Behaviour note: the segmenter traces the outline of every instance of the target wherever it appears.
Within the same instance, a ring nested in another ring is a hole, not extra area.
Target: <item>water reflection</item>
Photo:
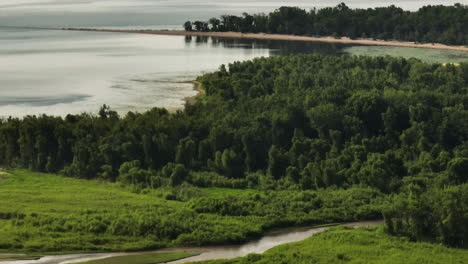
[[[222,37],[191,36],[185,36],[185,42],[187,46],[193,45],[200,46],[204,45],[214,47],[220,47],[228,49],[238,49],[240,48],[248,50],[259,49],[265,49],[270,51],[269,55],[285,55],[299,53],[310,53],[333,54],[345,54],[344,49],[357,45],[349,45],[337,43],[316,42],[296,41],[252,39],[220,38]]]

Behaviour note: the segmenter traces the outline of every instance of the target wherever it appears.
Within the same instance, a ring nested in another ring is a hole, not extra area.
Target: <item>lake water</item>
[[[253,1],[131,0],[1,0],[0,5],[0,116],[20,116],[45,113],[64,116],[69,113],[95,112],[105,103],[122,114],[128,111],[143,111],[154,106],[166,107],[172,110],[183,107],[184,98],[195,95],[192,85],[181,81],[192,80],[201,73],[217,69],[219,65],[260,56],[267,56],[297,52],[313,52],[340,53],[348,51],[358,54],[380,54],[383,49],[371,50],[366,48],[320,43],[291,43],[276,41],[225,40],[206,38],[187,38],[179,36],[163,36],[130,34],[21,29],[12,27],[54,27],[139,28],[180,28],[184,20],[205,19],[227,13],[238,14],[245,12],[269,12],[283,5],[290,5],[308,8],[335,5],[342,1],[327,0],[305,1]],[[464,1],[386,1],[356,0],[346,2],[352,7],[384,6],[394,4],[413,10],[425,4],[451,4]],[[447,58],[443,52],[439,61],[450,60],[465,54],[451,54]],[[390,50],[384,54],[396,51]]]

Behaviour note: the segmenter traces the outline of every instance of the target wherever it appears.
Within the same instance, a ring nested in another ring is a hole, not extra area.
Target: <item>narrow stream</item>
[[[239,257],[252,253],[262,253],[274,247],[279,245],[303,240],[314,234],[322,232],[329,229],[331,227],[319,227],[315,228],[298,228],[279,231],[268,234],[259,239],[241,245],[202,247],[180,248],[163,249],[154,251],[137,252],[127,253],[129,252],[111,253],[87,253],[79,254],[57,255],[45,256],[38,260],[4,261],[0,261],[1,264],[64,264],[84,262],[91,260],[95,260],[118,256],[134,255],[146,253],[159,253],[186,252],[199,253],[199,255],[176,261],[168,262],[168,264],[185,263],[196,261],[219,259],[227,259]],[[382,224],[382,221],[363,221],[344,224],[346,226],[355,228],[357,227],[376,226]]]

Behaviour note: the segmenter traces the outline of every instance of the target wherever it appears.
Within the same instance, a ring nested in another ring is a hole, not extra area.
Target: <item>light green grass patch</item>
[[[372,46],[371,46],[354,46],[344,49],[344,51],[352,55],[382,56],[389,55],[389,56],[409,58],[415,58],[419,59],[424,62],[431,63],[457,63],[468,62],[468,52],[459,51],[443,50],[419,48],[401,47]]]
[[[67,214],[82,213],[87,211],[100,212],[107,212],[111,210],[128,209],[141,209],[153,206],[160,206],[165,207],[177,204],[180,202],[163,200],[149,194],[145,195],[132,193],[116,184],[101,183],[96,181],[81,180],[53,175],[20,170],[13,170],[9,180],[0,184],[0,201],[14,201],[14,203],[6,202],[0,204],[0,212],[4,212],[13,211],[19,213],[38,213]]]
[[[82,233],[73,229],[77,226],[87,224],[94,219],[111,219],[115,216],[146,212],[153,210],[166,210],[173,211],[182,207],[182,203],[159,198],[150,191],[146,194],[136,194],[115,184],[69,178],[48,174],[38,173],[22,170],[13,170],[6,180],[0,181],[0,252],[36,252],[47,253],[56,252],[111,251],[145,249],[155,249],[161,247],[151,238],[144,238],[136,236],[125,236],[112,235],[105,233],[98,236],[90,233]],[[20,223],[24,215],[30,218],[28,223]],[[38,219],[36,223],[30,223],[34,216]]]
[[[0,182],[0,252],[9,253],[36,253],[43,254],[95,252],[137,251],[152,250],[170,246],[210,244],[244,240],[253,234],[261,231],[261,225],[265,223],[264,218],[255,216],[240,217],[211,214],[200,214],[189,208],[186,203],[176,200],[168,200],[160,193],[165,189],[157,190],[145,189],[138,193],[132,192],[130,188],[123,187],[118,184],[89,180],[77,179],[42,173],[37,173],[24,170],[13,170],[6,181]],[[204,189],[192,190],[205,195]],[[171,190],[167,192],[180,192],[185,191],[177,189]],[[225,193],[228,191],[214,191],[214,193]]]
[[[203,188],[203,191],[211,196],[215,197],[232,196],[243,196],[253,194],[260,194],[261,192],[262,191],[251,189],[239,189],[219,188]]]

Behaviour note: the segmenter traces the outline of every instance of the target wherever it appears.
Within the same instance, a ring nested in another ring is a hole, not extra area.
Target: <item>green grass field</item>
[[[351,188],[347,190],[287,191],[270,191],[230,189],[222,188],[198,188],[187,185],[174,188],[142,189],[91,180],[84,180],[22,170],[13,170],[6,174],[2,174],[0,184],[0,252],[11,253],[17,252],[45,254],[79,252],[138,251],[177,246],[192,246],[236,244],[257,238],[267,231],[272,229],[327,224],[339,222],[375,219],[380,217],[379,207],[382,202],[381,195],[374,190],[363,188]]]
[[[235,196],[243,196],[251,194],[258,194],[259,192],[258,190],[248,189],[239,189],[219,188],[204,188],[203,191],[213,197],[221,197],[230,195]]]
[[[397,57],[412,58],[416,58],[422,61],[429,63],[459,63],[468,61],[468,53],[461,51],[442,50],[432,49],[415,48],[403,47],[397,47],[375,46],[354,46],[344,49],[344,51],[352,55],[380,56],[385,56],[387,55]]]
[[[184,241],[175,241],[183,233],[185,239],[202,237],[198,245],[210,240],[221,243],[231,238],[241,237],[250,232],[261,230],[262,221],[252,221],[248,216],[243,218],[210,214],[197,214],[180,201],[169,200],[164,197],[167,192],[178,192],[173,190],[142,190],[137,193],[132,192],[131,188],[109,183],[69,178],[50,174],[36,173],[24,170],[14,170],[0,176],[0,252],[25,252],[56,253],[147,250],[184,244]],[[196,196],[220,195],[228,191],[217,189],[196,189]],[[231,194],[241,194],[242,190],[235,190]],[[244,191],[250,193],[254,191]]]
[[[348,229],[340,227],[313,236],[303,241],[279,246],[272,249],[263,254],[252,254],[245,257],[232,260],[222,260],[199,262],[205,264],[246,264],[250,263],[263,264],[271,263],[318,264],[337,264],[341,263],[354,264],[461,264],[468,263],[468,250],[448,248],[441,245],[419,242],[411,242],[403,238],[389,236],[382,232],[382,228],[375,228],[367,229],[363,228],[355,229]]]
[[[98,260],[89,261],[80,263],[78,264],[149,264],[164,263],[169,261],[173,261],[189,257],[195,255],[188,253],[150,253],[148,254],[143,254],[123,256],[114,257]]]
[[[212,215],[200,215],[187,208],[184,202],[165,199],[166,194],[178,191],[164,189],[152,190],[144,190],[134,194],[130,188],[103,182],[68,178],[56,175],[37,173],[24,170],[14,170],[7,174],[0,174],[0,252],[32,252],[51,253],[148,250],[171,246],[181,233],[195,237],[202,236],[208,239],[215,239],[221,243],[227,238],[239,236],[243,232],[248,233],[260,229],[262,222],[236,217]],[[196,189],[196,194],[189,193],[185,196],[218,196],[247,194],[257,192],[252,190],[235,190],[211,188],[207,189]],[[143,227],[152,226],[158,234],[154,235],[144,234],[144,230],[130,229],[137,225]],[[206,230],[205,226],[210,226],[214,231]],[[212,233],[214,237],[208,237],[204,234]],[[231,229],[235,235],[229,234]]]
[[[0,200],[3,201],[0,205],[0,212],[23,213],[49,213],[60,215],[82,213],[91,211],[96,212],[107,212],[111,210],[136,210],[153,206],[162,206],[166,207],[177,206],[181,203],[174,201],[168,201],[149,195],[136,194],[131,192],[126,188],[122,188],[116,184],[101,183],[97,181],[82,180],[21,170],[14,170],[10,175],[6,174],[2,175],[3,180],[0,183]],[[14,205],[5,201],[15,201]]]
[[[0,248],[8,252],[15,251],[26,252],[39,251],[44,252],[122,250],[140,249],[145,247],[158,248],[159,246],[139,237],[102,234],[98,237],[84,231],[89,228],[83,226],[101,218],[111,217],[115,215],[150,210],[156,208],[175,208],[180,207],[180,202],[174,201],[168,201],[149,194],[136,194],[115,184],[107,184],[94,181],[81,180],[20,170],[15,170],[9,175],[3,174],[0,183]],[[102,247],[96,246],[102,243]]]

